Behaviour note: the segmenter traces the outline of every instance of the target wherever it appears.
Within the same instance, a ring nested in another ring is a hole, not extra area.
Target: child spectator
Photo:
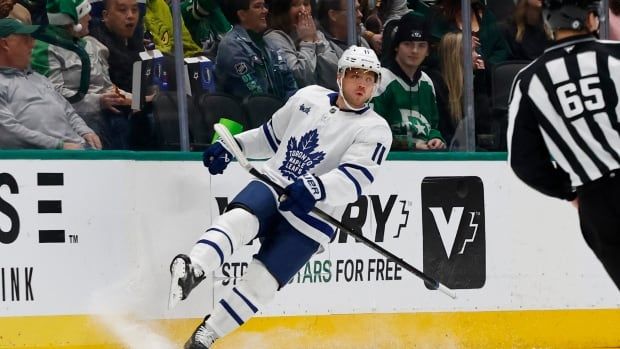
[[[104,0],[102,4],[103,8],[101,12],[102,18],[93,24],[91,35],[107,47],[109,51],[108,61],[109,65],[109,75],[112,82],[121,90],[132,91],[132,70],[134,62],[140,60],[139,53],[145,50],[142,37],[136,34],[139,30],[139,3],[135,0]],[[109,126],[112,128],[117,128],[121,130],[129,128],[130,132],[129,141],[129,148],[134,150],[152,147],[154,140],[152,133],[153,125],[151,110],[152,104],[148,102],[142,111],[132,111],[130,106],[118,106],[117,109],[121,110],[124,115],[132,115],[129,119],[118,116],[110,115],[110,121],[115,124]],[[151,96],[147,96],[147,102],[151,100]]]
[[[375,111],[386,119],[390,125],[393,135],[392,150],[436,150],[446,148],[445,142],[438,128],[439,116],[434,86],[431,78],[420,69],[422,63],[429,53],[429,31],[425,20],[417,15],[409,14],[400,18],[393,42],[394,50],[388,58],[386,67],[382,67],[382,78],[375,96],[372,101]]]

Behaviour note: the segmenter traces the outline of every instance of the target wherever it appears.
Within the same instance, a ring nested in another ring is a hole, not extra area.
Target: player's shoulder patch
[[[247,73],[248,72],[248,68],[245,62],[239,62],[234,65],[235,72],[239,75],[241,76]]]

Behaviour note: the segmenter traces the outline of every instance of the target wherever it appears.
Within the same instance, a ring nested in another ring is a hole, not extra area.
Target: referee
[[[543,14],[554,32],[555,44],[517,75],[513,84],[509,109],[508,143],[510,164],[516,175],[525,183],[544,194],[570,201],[578,209],[582,233],[588,245],[599,259],[616,285],[620,290],[620,108],[619,101],[620,79],[620,42],[597,41],[593,33],[598,29],[597,2],[581,0],[545,0]]]

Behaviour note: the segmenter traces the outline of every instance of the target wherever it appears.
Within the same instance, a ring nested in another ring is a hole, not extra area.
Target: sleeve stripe
[[[351,173],[346,170],[346,168],[340,167],[337,168],[342,172],[352,181],[355,186],[357,194],[359,197],[361,194],[361,187],[359,183],[351,174]]]
[[[271,118],[268,123],[269,124],[269,128],[271,131],[273,137],[278,145],[280,145],[281,141],[282,140],[278,139],[277,135],[276,135],[274,130],[273,129],[273,121]]]
[[[342,167],[342,168],[347,167],[352,168],[358,170],[363,173],[366,177],[371,183],[374,182],[374,178],[369,170],[362,166],[355,164],[346,163],[341,165],[340,164],[339,168]]]
[[[384,154],[386,149],[387,148],[382,145],[381,146],[381,151],[377,160],[377,164],[381,165],[380,164],[382,163]]]
[[[381,144],[379,143],[378,142],[371,158],[374,161],[376,161],[376,157],[378,152],[381,147]]]
[[[275,153],[277,150],[277,145],[275,140],[272,136],[270,131],[270,127],[267,126],[267,123],[263,124],[263,130],[270,146]]]

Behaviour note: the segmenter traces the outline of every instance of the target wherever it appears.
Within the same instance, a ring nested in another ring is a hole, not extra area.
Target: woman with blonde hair
[[[545,49],[550,46],[552,38],[552,33],[550,29],[543,19],[542,14],[542,0],[519,0],[516,6],[513,18],[503,27],[503,34],[511,49],[513,59],[522,60],[532,60],[540,56]]]
[[[451,135],[463,116],[462,106],[463,82],[462,48],[462,34],[458,32],[452,32],[444,35],[438,45],[437,52],[440,62],[440,67],[441,75],[448,91],[448,109],[452,127]]]
[[[437,53],[439,60],[441,74],[447,91],[443,94],[447,96],[448,112],[450,122],[448,124],[440,125],[440,130],[447,140],[452,138],[463,117],[463,100],[464,82],[463,59],[463,44],[462,40],[463,36],[461,32],[449,32],[443,36],[437,48]],[[489,128],[490,119],[488,93],[486,89],[486,84],[484,70],[474,69],[474,98],[476,129],[476,134],[482,133]],[[482,57],[472,48],[471,53],[474,66],[481,64]]]

